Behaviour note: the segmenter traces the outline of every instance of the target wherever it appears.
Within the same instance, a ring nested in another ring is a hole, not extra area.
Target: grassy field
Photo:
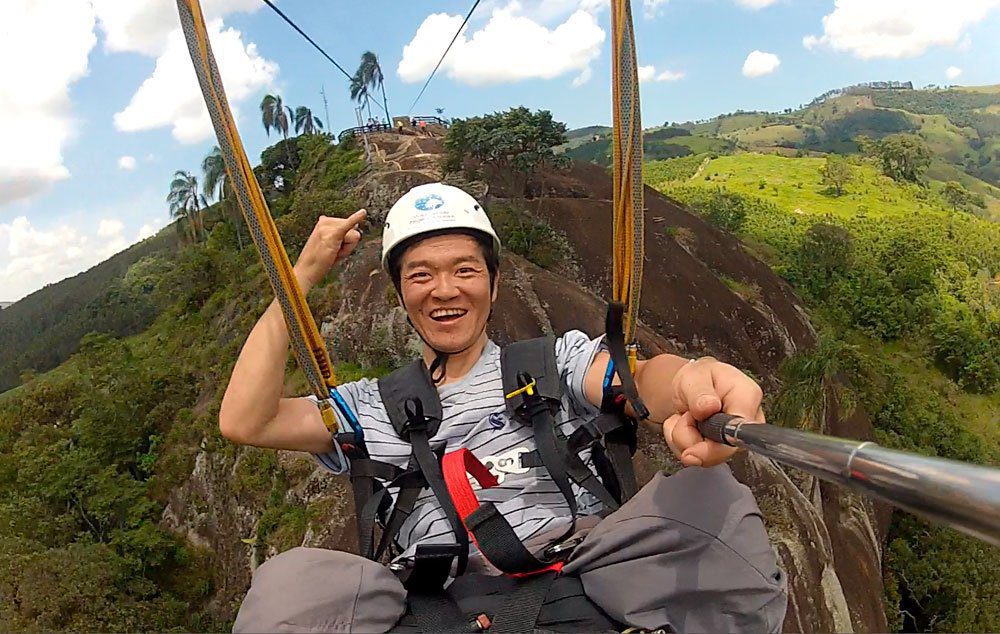
[[[745,128],[758,126],[764,123],[768,115],[757,113],[748,113],[721,117],[717,119],[701,124],[697,124],[691,128],[694,134],[708,134],[725,135]]]
[[[692,135],[690,136],[684,136],[674,137],[667,140],[665,142],[675,145],[683,146],[691,149],[694,154],[710,153],[715,152],[724,152],[728,150],[730,145],[727,141],[716,138],[698,135]]]
[[[914,209],[941,213],[943,220],[948,215],[938,207],[937,202],[925,200],[926,194],[915,186],[900,186],[881,174],[873,167],[865,165],[851,167],[855,181],[847,186],[843,195],[837,196],[822,184],[821,170],[826,159],[814,158],[791,158],[762,154],[746,153],[712,159],[701,172],[697,185],[720,185],[767,200],[790,212],[807,215],[832,215],[845,218],[861,214],[904,217]]]
[[[759,128],[747,128],[728,135],[738,142],[746,146],[754,147],[790,146],[805,143],[806,133],[806,126],[785,125],[780,124],[764,126]]]
[[[910,115],[920,126],[919,135],[924,138],[934,156],[944,158],[953,163],[961,162],[966,155],[979,155],[969,145],[970,138],[978,138],[974,130],[959,128],[950,122],[945,115]]]

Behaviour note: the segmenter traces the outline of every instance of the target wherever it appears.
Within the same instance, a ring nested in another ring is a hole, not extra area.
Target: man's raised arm
[[[219,416],[220,432],[227,438],[237,443],[269,448],[325,453],[333,449],[332,441],[315,404],[306,397],[282,398],[285,366],[288,354],[289,337],[284,319],[277,301],[272,301],[247,338],[233,371],[222,402]],[[301,290],[306,293],[325,276],[332,266],[344,259],[360,241],[361,235],[356,226],[365,218],[365,210],[360,210],[346,219],[325,217],[319,219],[294,268]]]

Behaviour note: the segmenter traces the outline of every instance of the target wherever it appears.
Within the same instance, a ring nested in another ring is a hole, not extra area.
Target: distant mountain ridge
[[[0,302],[0,310],[4,309],[12,305],[15,302]]]
[[[705,153],[716,154],[743,151],[804,156],[819,153],[852,154],[860,151],[856,140],[860,135],[876,139],[897,133],[912,133],[923,137],[935,157],[927,177],[939,181],[958,181],[972,191],[996,198],[1000,197],[1000,115],[1000,86],[960,87],[913,89],[909,82],[872,82],[827,91],[806,105],[777,112],[737,111],[705,120],[668,123],[644,130],[644,149],[647,160],[680,157]],[[610,165],[610,139],[587,137],[595,125],[569,132],[565,152],[573,159]],[[676,134],[685,129],[689,136]]]

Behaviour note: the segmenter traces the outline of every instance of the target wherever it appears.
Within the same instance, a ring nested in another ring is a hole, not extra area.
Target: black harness
[[[371,458],[359,433],[339,433],[335,438],[350,459],[360,554],[374,560],[399,554],[396,539],[423,489],[430,488],[445,514],[455,537],[452,544],[417,544],[413,557],[390,564],[407,588],[409,611],[399,625],[426,631],[529,631],[539,624],[547,595],[560,594],[584,597],[575,578],[556,585],[577,584],[554,593],[554,584],[571,548],[562,543],[574,533],[578,511],[573,483],[594,495],[610,513],[635,494],[637,488],[631,459],[636,449],[636,420],[625,415],[625,400],[633,400],[633,410],[645,416],[629,367],[620,325],[621,311],[612,306],[608,316],[608,344],[611,354],[599,417],[566,436],[555,422],[564,395],[555,357],[555,339],[550,336],[510,344],[501,351],[501,372],[509,419],[531,428],[537,449],[521,454],[521,467],[545,467],[570,508],[571,522],[554,546],[536,555],[529,551],[493,502],[479,503],[468,484],[467,471],[488,487],[497,481],[467,449],[444,456],[444,443],[433,441],[443,418],[440,398],[422,359],[379,379],[379,392],[396,434],[413,448],[406,469]],[[487,560],[508,576],[508,600],[490,615],[484,611],[473,619],[462,599],[463,578],[477,577],[474,586],[480,587],[488,577],[464,574],[467,566],[470,534]],[[578,629],[614,627],[612,622],[580,621],[557,612],[550,617]],[[597,474],[578,455],[589,448]],[[580,615],[588,611],[567,601],[561,601]],[[615,372],[621,379],[622,386],[610,385]],[[457,581],[444,589],[453,573]],[[393,487],[397,489],[395,504],[391,504]],[[383,529],[376,543],[376,525]]]

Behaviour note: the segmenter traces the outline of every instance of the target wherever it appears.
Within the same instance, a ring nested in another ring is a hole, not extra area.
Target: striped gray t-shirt
[[[466,447],[497,476],[500,486],[476,492],[480,502],[494,502],[522,541],[540,533],[566,527],[570,521],[569,507],[545,468],[520,468],[519,454],[536,448],[531,428],[507,418],[503,391],[499,347],[489,340],[480,359],[462,380],[442,386],[438,389],[443,411],[443,420],[439,430],[431,440],[432,448],[445,441],[447,453]],[[584,379],[595,355],[603,347],[603,338],[591,339],[582,331],[570,331],[557,339],[555,349],[557,364],[563,384],[563,407],[557,419],[567,437],[578,427],[596,418],[599,410],[587,401],[583,391]],[[377,380],[364,379],[338,386],[339,392],[357,416],[363,428],[368,449],[372,458],[406,468],[411,452],[410,446],[396,435],[380,397]],[[413,512],[399,532],[398,541],[403,556],[411,556],[417,543],[454,543],[449,523],[430,489],[424,489]],[[601,503],[585,491],[574,486],[580,515],[593,514],[602,509]],[[335,454],[316,454],[321,465],[336,473],[341,471]],[[590,464],[590,455],[584,452],[581,456]],[[342,428],[348,428],[346,421],[340,420]]]

